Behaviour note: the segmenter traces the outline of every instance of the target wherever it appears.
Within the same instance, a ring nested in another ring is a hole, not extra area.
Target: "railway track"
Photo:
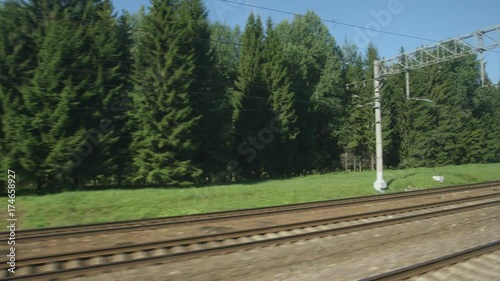
[[[277,245],[328,236],[348,233],[426,219],[500,205],[499,193],[465,198],[436,203],[432,203],[414,206],[335,218],[240,231],[170,240],[160,242],[139,244],[88,251],[77,252],[25,259],[16,260],[16,276],[2,276],[6,280],[62,280],[82,276],[86,276],[119,268],[129,268],[144,265],[162,264],[168,261],[188,259],[211,255],[221,254],[261,247]],[[6,273],[6,265],[0,265],[2,272]]]
[[[500,267],[500,239],[489,243],[448,255],[427,261],[408,266],[381,274],[362,279],[360,281],[382,281],[411,280],[415,281],[442,280],[498,280]]]
[[[420,190],[398,193],[351,198],[331,200],[271,207],[246,209],[234,211],[228,211],[181,216],[136,220],[81,225],[38,229],[17,230],[16,240],[33,241],[62,238],[63,237],[74,237],[126,232],[137,230],[146,230],[153,229],[204,222],[221,221],[226,220],[261,216],[265,216],[293,211],[302,211],[333,207],[389,201],[422,196],[433,195],[440,195],[450,193],[472,191],[491,187],[493,191],[500,190],[500,181],[454,186],[432,189]],[[1,232],[1,241],[5,243],[6,239],[2,237],[8,237],[8,232]]]

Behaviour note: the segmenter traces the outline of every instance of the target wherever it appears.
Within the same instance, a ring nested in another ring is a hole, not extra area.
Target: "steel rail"
[[[210,235],[135,245],[49,256],[16,261],[16,266],[20,268],[35,268],[49,265],[53,268],[46,272],[36,272],[28,274],[7,277],[2,280],[49,280],[87,275],[120,267],[127,267],[141,265],[162,263],[168,260],[183,260],[202,256],[220,254],[259,247],[282,244],[304,240],[347,233],[415,221],[500,205],[500,200],[480,204],[430,212],[402,217],[323,230],[309,230],[305,233],[293,234],[281,237],[263,237],[245,242],[236,241],[241,238],[250,238],[256,235],[264,235],[299,229],[304,229],[309,227],[339,222],[338,219],[322,220],[265,228],[254,229],[216,235]],[[100,264],[80,266],[76,268],[66,268],[66,264],[73,261],[81,264],[93,258],[102,258],[106,261]],[[406,207],[393,210],[381,211],[372,213],[372,217],[382,216],[390,213],[407,212],[413,207]],[[420,209],[451,205],[451,201],[421,205]],[[476,198],[460,199],[454,200],[456,204],[484,199],[486,195]],[[129,259],[122,261],[107,261],[106,257],[121,255]],[[365,214],[343,217],[347,219],[362,219]],[[137,253],[141,254],[147,257],[131,259],[131,255]],[[162,251],[160,255],[152,256],[153,251]],[[210,245],[214,244],[221,244],[226,241],[231,241],[225,245]]]
[[[17,230],[16,240],[24,240],[24,241],[53,239],[65,237],[73,237],[94,235],[98,235],[107,233],[133,231],[137,229],[143,230],[150,229],[155,229],[178,225],[183,225],[194,223],[217,221],[222,221],[230,219],[237,219],[258,216],[264,216],[293,211],[303,211],[322,208],[363,204],[377,202],[382,202],[400,199],[443,194],[455,192],[470,191],[479,189],[492,187],[493,188],[500,187],[500,181],[463,185],[398,193],[351,198],[338,199],[278,206],[238,210],[169,217],[102,223],[35,229]],[[9,232],[0,232],[1,237],[0,241],[5,242]]]
[[[500,250],[500,240],[492,242],[458,252],[447,255],[423,262],[408,266],[359,280],[362,281],[383,281],[402,280],[407,279],[421,275],[425,273],[437,270],[448,266],[490,253],[495,251]]]

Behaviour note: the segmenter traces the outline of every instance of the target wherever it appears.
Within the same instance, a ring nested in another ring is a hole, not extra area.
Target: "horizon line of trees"
[[[84,188],[88,185],[186,186],[228,183],[266,178],[280,178],[349,168],[347,159],[356,159],[358,169],[372,169],[375,145],[373,103],[373,61],[380,58],[376,47],[371,43],[364,53],[350,41],[340,45],[313,11],[276,24],[269,17],[264,24],[259,16],[250,13],[244,29],[208,20],[206,9],[201,0],[152,0],[148,12],[143,8],[136,14],[115,15],[111,0],[32,0],[26,1],[8,0],[0,3],[0,167],[15,171],[25,185],[32,184],[41,192]],[[432,99],[432,103],[406,99],[404,73],[387,77],[382,88],[382,104],[385,165],[396,168],[500,162],[500,88],[481,88],[479,62],[474,54],[461,58],[411,71],[411,96]],[[365,86],[345,88],[346,84],[367,80]],[[0,178],[4,184],[6,176],[4,172]]]

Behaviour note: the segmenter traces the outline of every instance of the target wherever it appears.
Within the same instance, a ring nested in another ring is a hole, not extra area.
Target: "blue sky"
[[[423,38],[436,40],[440,40],[468,34],[476,30],[500,24],[500,1],[496,0],[368,0],[317,0],[313,1],[301,0],[234,0],[235,2],[258,6],[300,14],[304,14],[308,10],[312,10],[322,18],[344,23]],[[355,42],[363,51],[369,41],[373,42],[377,47],[381,56],[387,58],[397,55],[401,45],[409,52],[423,45],[434,44],[430,41],[369,31],[333,23],[325,23],[338,42],[343,43],[345,39]],[[292,19],[294,16],[216,0],[204,0],[211,21],[221,21],[233,26],[238,24],[243,27],[249,13],[253,11],[265,19],[270,15],[275,23],[285,19]],[[500,78],[500,47],[491,52],[485,52],[486,68],[489,77],[496,83]],[[135,13],[141,5],[149,6],[149,0],[113,0],[116,11],[124,9]]]

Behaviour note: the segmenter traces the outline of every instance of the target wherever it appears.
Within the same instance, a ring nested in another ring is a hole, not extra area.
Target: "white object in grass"
[[[444,177],[442,176],[433,176],[432,178],[436,181],[441,183],[444,182]]]

